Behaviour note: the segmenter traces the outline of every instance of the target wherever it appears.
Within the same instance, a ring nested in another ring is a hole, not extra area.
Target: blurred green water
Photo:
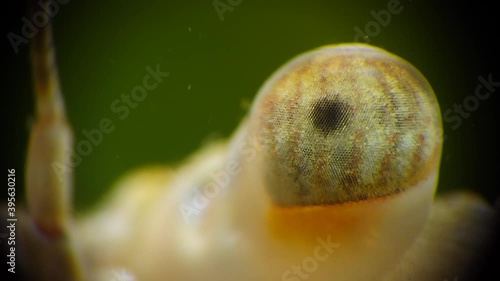
[[[198,149],[209,139],[229,136],[246,112],[244,104],[252,100],[259,87],[272,72],[292,57],[322,45],[354,41],[356,26],[365,31],[366,24],[376,21],[370,11],[386,10],[389,1],[362,1],[354,4],[350,1],[244,1],[223,14],[222,22],[211,1],[185,1],[181,3],[164,1],[71,1],[61,8],[55,19],[55,33],[59,67],[70,120],[73,125],[77,142],[86,138],[81,131],[96,129],[103,118],[110,118],[116,130],[103,136],[102,143],[95,147],[76,169],[76,205],[79,210],[97,201],[119,176],[138,166],[157,163],[177,163]],[[400,1],[401,13],[393,14],[387,25],[369,39],[371,44],[384,48],[410,61],[426,76],[436,93],[443,112],[474,93],[478,75],[488,76],[487,61],[476,46],[480,44],[472,37],[460,15],[450,2],[415,1]],[[498,193],[490,183],[494,168],[491,154],[497,151],[491,132],[498,123],[492,118],[493,98],[483,102],[455,131],[450,121],[443,124],[447,138],[444,149],[439,187],[441,191],[457,188],[472,188],[492,199]],[[32,115],[31,89],[27,46],[21,46],[21,50],[9,67],[13,75],[10,86],[18,95],[9,110],[15,129],[8,135],[14,140],[8,164],[17,167],[19,177],[23,167],[29,122]],[[142,82],[147,66],[157,66],[171,74],[122,120],[111,108],[113,102]]]

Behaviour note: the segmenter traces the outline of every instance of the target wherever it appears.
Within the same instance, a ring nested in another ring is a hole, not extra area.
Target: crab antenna
[[[28,15],[30,20],[38,16],[43,16],[47,17],[47,23],[39,28],[31,42],[31,52],[33,80],[35,94],[36,118],[30,134],[26,167],[26,189],[28,214],[20,223],[20,234],[25,253],[24,258],[27,268],[33,269],[31,277],[40,280],[88,280],[78,248],[78,242],[75,238],[72,231],[71,202],[73,183],[70,149],[73,143],[71,128],[67,120],[57,69],[54,50],[50,17],[47,13],[55,1],[43,1],[28,0]]]
[[[32,40],[31,50],[34,84],[36,99],[37,115],[42,118],[54,118],[57,120],[66,121],[64,102],[62,96],[55,56],[52,34],[52,27],[49,21],[47,24],[39,28],[38,32]],[[40,7],[36,5],[36,1],[29,0],[29,13],[33,18],[36,12],[40,11]],[[46,4],[50,2],[49,0]]]
[[[72,178],[72,172],[69,166],[69,155],[68,150],[72,145],[72,136],[70,127],[67,121],[56,65],[50,22],[40,28],[32,40],[31,49],[36,107],[36,116],[34,125],[31,130],[29,142],[27,165],[27,200],[29,211],[39,229],[48,236],[57,236],[65,231],[69,219],[71,204]],[[41,8],[36,1],[29,1],[29,14],[33,17]],[[52,2],[47,0],[46,4]]]

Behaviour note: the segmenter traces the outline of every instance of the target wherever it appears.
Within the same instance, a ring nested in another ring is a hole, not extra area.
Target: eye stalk
[[[422,74],[406,61],[381,49],[362,44],[351,44],[324,47],[297,57],[276,72],[267,82],[261,90],[252,112],[253,120],[261,130],[264,162],[265,162],[264,181],[273,202],[280,206],[330,205],[389,196],[406,190],[427,178],[438,169],[442,142],[442,124],[438,104],[432,89]]]

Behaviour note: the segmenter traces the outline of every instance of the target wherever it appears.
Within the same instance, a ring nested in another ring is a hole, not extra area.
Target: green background
[[[97,202],[119,176],[141,165],[178,163],[212,139],[228,137],[246,113],[249,104],[262,84],[271,73],[288,60],[303,52],[323,45],[353,41],[355,35],[354,26],[365,30],[365,24],[375,20],[369,11],[387,9],[387,1],[244,1],[224,14],[222,22],[213,5],[213,0],[172,2],[164,1],[73,1],[61,7],[54,19],[58,64],[69,116],[77,142],[85,138],[81,132],[97,128],[101,118],[111,118],[115,127],[75,170],[75,193],[76,209],[81,210]],[[416,66],[426,77],[434,88],[443,112],[473,94],[480,74],[485,77],[492,72],[489,47],[488,27],[474,21],[481,17],[465,6],[457,7],[449,1],[414,1],[401,1],[402,12],[392,16],[390,22],[369,42],[404,58]],[[498,196],[498,166],[494,155],[498,155],[497,141],[493,132],[498,130],[498,114],[494,114],[496,97],[491,96],[454,131],[450,122],[443,123],[446,136],[439,186],[440,192],[458,188],[472,188],[492,201]],[[29,125],[33,118],[33,107],[28,45],[21,45],[17,56],[9,45],[7,92],[8,98],[4,112],[8,114],[7,140],[10,146],[7,150],[7,166],[16,169],[21,185]],[[171,74],[121,121],[110,107],[112,102],[142,83],[146,66],[156,66]],[[12,13],[8,31],[20,34],[25,6],[19,5]],[[495,74],[493,80],[500,80]]]

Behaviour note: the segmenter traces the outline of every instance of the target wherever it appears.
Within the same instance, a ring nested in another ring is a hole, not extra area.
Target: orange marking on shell
[[[370,229],[370,225],[376,225],[383,215],[384,202],[391,199],[393,195],[381,197],[369,199],[361,201],[344,203],[332,205],[302,206],[296,207],[282,207],[273,204],[268,213],[268,228],[272,236],[278,240],[286,243],[302,245],[308,245],[316,243],[316,239],[319,237],[331,236],[334,241],[344,241],[351,240],[355,241],[356,237],[364,236],[367,229]]]

